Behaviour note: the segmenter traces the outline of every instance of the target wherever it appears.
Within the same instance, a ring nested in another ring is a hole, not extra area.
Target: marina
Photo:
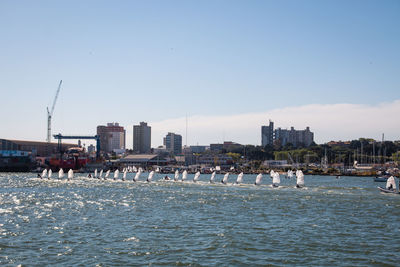
[[[399,234],[400,199],[398,195],[380,193],[371,177],[356,177],[304,176],[304,188],[295,188],[296,180],[282,178],[278,188],[271,188],[272,179],[265,174],[259,186],[254,185],[257,175],[243,175],[240,185],[234,184],[237,176],[229,177],[227,184],[221,184],[224,175],[215,174],[215,183],[209,183],[210,175],[199,175],[197,182],[193,182],[194,174],[187,174],[186,181],[165,181],[161,173],[154,173],[150,183],[146,182],[149,173],[143,172],[136,183],[132,181],[137,174],[127,172],[126,181],[87,178],[87,174],[76,173],[70,181],[54,177],[49,180],[36,178],[37,173],[0,173],[0,229],[2,236],[0,243],[1,252],[0,261],[1,265],[42,265],[48,263],[66,265],[201,265],[254,265],[259,264],[315,266],[396,265],[400,258],[398,254],[400,247],[398,240]]]

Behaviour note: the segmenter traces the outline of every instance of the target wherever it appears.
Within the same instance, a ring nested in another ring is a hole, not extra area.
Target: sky
[[[17,1],[1,0],[0,5],[0,107],[1,117],[0,138],[45,141],[47,131],[47,107],[51,107],[59,81],[64,81],[56,104],[52,122],[52,132],[67,135],[95,135],[97,125],[104,125],[108,122],[118,122],[127,129],[127,148],[132,148],[132,126],[144,120],[152,127],[152,147],[162,145],[162,137],[169,132],[181,134],[188,145],[204,145],[225,141],[259,145],[261,141],[261,126],[273,120],[276,127],[303,129],[309,125],[317,143],[366,137],[380,140],[385,132],[385,140],[400,140],[400,1],[354,1],[266,1],[205,1]],[[186,137],[186,117],[188,122],[188,134]]]

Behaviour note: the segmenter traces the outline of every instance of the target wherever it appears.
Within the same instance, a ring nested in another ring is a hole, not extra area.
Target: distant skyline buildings
[[[119,123],[115,122],[116,123],[107,123],[107,126],[101,125],[97,126],[97,133],[100,137],[100,150],[104,152],[110,153],[116,150],[126,149],[125,143],[125,139],[126,133],[124,127],[120,126]]]
[[[166,149],[168,151],[176,155],[182,154],[182,137],[181,135],[170,132],[168,132],[168,134],[164,137],[163,142]]]
[[[138,125],[134,125],[133,128],[133,152],[139,154],[151,153],[151,127],[146,124],[148,123],[144,122],[140,122],[140,124]]]
[[[280,128],[274,129],[274,123],[269,119],[269,126],[261,126],[261,144],[262,146],[278,144],[284,146],[289,143],[296,147],[303,145],[307,147],[311,145],[314,141],[314,133],[309,130],[311,129],[307,126],[305,130],[295,130],[294,127],[291,127],[290,130]]]

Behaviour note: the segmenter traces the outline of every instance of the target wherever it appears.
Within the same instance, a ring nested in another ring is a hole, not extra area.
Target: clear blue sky
[[[400,1],[163,1],[13,1],[1,0],[0,5],[0,63],[1,121],[0,138],[11,138],[44,140],[46,136],[46,107],[51,105],[59,80],[64,82],[54,114],[53,131],[68,134],[93,134],[97,125],[117,121],[130,128],[141,121],[159,121],[188,115],[228,115],[267,111],[272,109],[310,104],[326,104],[345,103],[374,105],[400,98]]]

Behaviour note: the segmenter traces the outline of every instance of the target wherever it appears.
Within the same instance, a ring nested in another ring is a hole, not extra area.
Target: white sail
[[[101,179],[103,174],[103,169],[101,169],[99,175],[99,177],[97,178]]]
[[[395,180],[393,176],[392,176],[387,179],[386,188],[387,189],[391,188],[395,190],[396,188],[396,184]]]
[[[229,175],[229,172],[227,172],[224,176],[221,182],[225,184],[227,183]]]
[[[200,171],[196,172],[196,173],[193,179],[193,182],[197,182],[200,176]]]
[[[183,174],[182,172],[182,181],[186,180],[187,178],[187,170],[184,170]]]
[[[297,183],[296,181],[297,186],[304,186],[304,175],[302,171],[301,170],[297,170],[299,171],[296,171]]]
[[[216,172],[214,171],[211,175],[210,179],[210,183],[213,183],[215,178]]]
[[[154,171],[151,171],[148,176],[147,181],[150,182],[151,182],[152,178],[154,174]]]
[[[109,177],[110,171],[109,169],[106,173],[104,179],[105,177],[105,179]]]
[[[279,185],[280,183],[280,176],[278,172],[274,172],[273,180],[272,181],[273,185]]]
[[[45,178],[47,174],[47,169],[45,169],[42,171],[41,178]]]
[[[262,178],[262,174],[260,174],[262,173],[258,174],[256,178],[255,185],[260,185],[261,183]]]
[[[177,169],[175,172],[174,180],[177,181],[179,178],[179,172]]]
[[[117,169],[114,173],[114,180],[118,179],[119,177],[119,170]]]
[[[61,168],[58,173],[58,178],[60,179],[64,178],[64,172],[62,168]]]
[[[72,179],[74,176],[73,170],[71,168],[68,172],[68,179]]]
[[[293,171],[292,170],[288,170],[287,174],[288,178],[292,178],[293,176]]]
[[[127,175],[128,170],[126,168],[125,171],[123,173],[123,178],[121,179],[125,180]]]
[[[244,173],[243,175],[243,172],[241,172],[238,176],[236,182],[238,184],[242,183]]]
[[[138,181],[140,176],[142,172],[140,168],[139,170],[135,175],[134,180],[135,182]]]
[[[94,172],[94,177],[92,178],[97,178],[98,173],[97,168],[96,168]]]
[[[272,169],[270,172],[270,178],[273,179],[273,178],[275,174],[275,173]]]
[[[53,170],[49,169],[48,174],[48,179],[50,179],[52,175],[52,171]]]

